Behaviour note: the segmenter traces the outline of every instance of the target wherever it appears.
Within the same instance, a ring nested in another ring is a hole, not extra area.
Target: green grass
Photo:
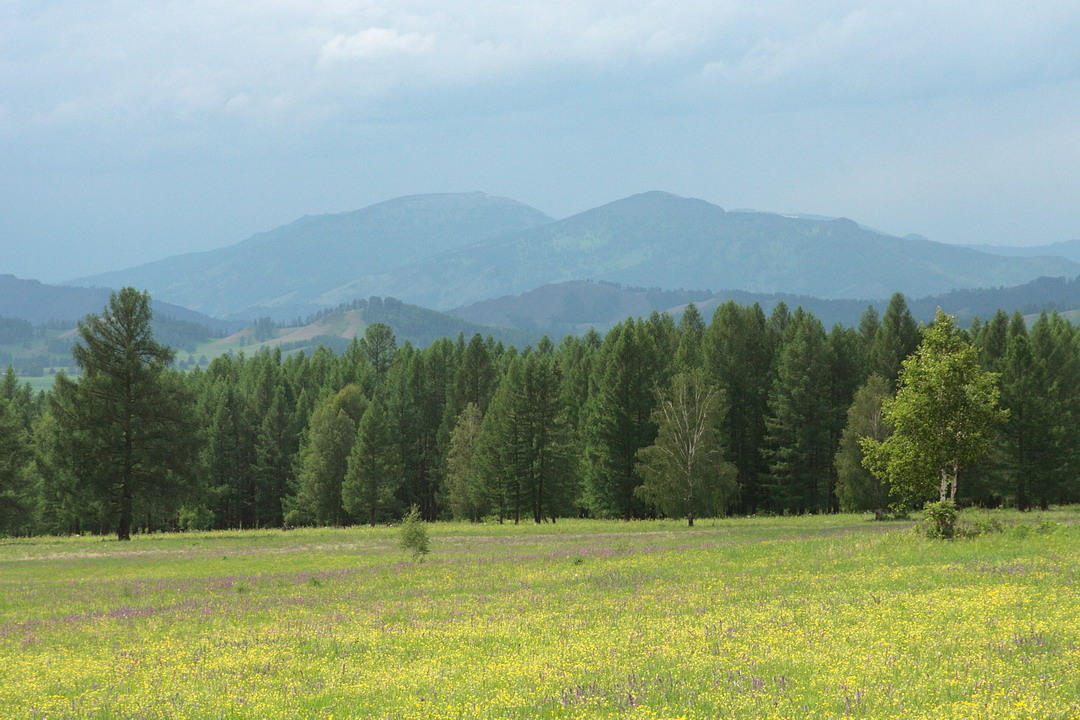
[[[879,523],[853,515],[701,521],[692,530],[677,522],[563,522],[538,526],[436,524],[430,528],[432,553],[423,564],[410,561],[394,528],[309,529],[138,536],[127,544],[97,537],[0,540],[0,718],[336,718],[755,717],[1072,718],[1080,716],[1080,510],[1071,507],[1044,514],[997,513],[1007,524],[1005,532],[954,542],[929,541],[912,533],[908,522]]]

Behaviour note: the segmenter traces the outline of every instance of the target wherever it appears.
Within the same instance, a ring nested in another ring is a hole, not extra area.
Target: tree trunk
[[[126,486],[121,492],[119,520],[117,530],[117,539],[121,541],[129,541],[132,518],[132,497]]]

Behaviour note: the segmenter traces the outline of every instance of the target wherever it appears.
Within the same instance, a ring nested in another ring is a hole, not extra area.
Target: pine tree
[[[654,441],[656,429],[650,417],[655,400],[654,391],[662,376],[657,366],[659,361],[649,334],[643,333],[639,323],[628,320],[612,330],[605,339],[597,360],[599,377],[584,418],[584,435],[585,443],[583,463],[584,497],[592,514],[603,517],[622,517],[626,519],[644,514],[644,507],[639,498],[633,494],[640,480],[636,470],[636,452]]]

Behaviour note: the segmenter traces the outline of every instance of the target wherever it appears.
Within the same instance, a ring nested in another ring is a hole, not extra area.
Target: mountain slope
[[[302,315],[327,305],[311,305],[310,298],[361,275],[381,273],[469,243],[551,222],[551,218],[519,202],[478,193],[409,196],[381,203],[353,212],[302,218],[288,225],[252,237],[236,245],[212,251],[176,256],[134,268],[72,280],[68,284],[116,287],[128,285],[149,289],[155,297],[214,315],[242,317]]]
[[[34,324],[40,324],[52,321],[75,323],[90,313],[101,313],[108,303],[112,291],[107,288],[94,288],[47,285],[36,280],[22,279],[9,275],[0,275],[0,317],[23,319]],[[236,324],[209,317],[191,310],[152,298],[155,316],[166,316],[177,320],[202,324],[213,330],[235,330]]]
[[[1063,258],[1075,262],[1080,262],[1080,239],[1074,239],[1050,244],[1034,246],[1010,246],[976,245],[966,246],[986,253],[1008,257],[1023,257],[1054,256]]]
[[[673,288],[724,288],[763,293],[781,292],[835,299],[878,298],[899,290],[913,296],[941,293],[957,288],[1014,285],[1042,276],[1073,276],[1080,273],[1080,264],[1058,258],[1007,258],[917,238],[899,239],[862,228],[850,220],[816,220],[753,212],[728,212],[706,202],[653,191],[621,200],[563,220],[442,254],[436,258],[387,273],[365,275],[318,297],[324,305],[367,294],[393,295],[421,305],[442,309],[465,305],[489,298],[525,292],[544,284],[586,279],[604,280],[638,286]]]
[[[870,301],[849,299],[825,299],[782,293],[753,293],[745,291],[665,291],[621,286],[606,282],[569,281],[564,283],[550,284],[519,295],[487,300],[450,311],[454,315],[476,323],[508,327],[556,336],[566,333],[580,333],[591,327],[605,330],[629,317],[644,317],[655,311],[679,316],[688,302],[693,302],[708,320],[720,304],[730,300],[742,305],[759,303],[767,314],[781,301],[791,309],[801,307],[817,316],[828,327],[836,323],[855,328],[869,304],[883,314],[888,304],[888,298],[877,298]],[[987,320],[999,309],[1009,313],[1018,310],[1023,314],[1033,314],[1046,310],[1069,311],[1080,308],[1080,277],[1073,279],[1043,277],[1015,287],[958,290],[943,294],[907,300],[913,315],[920,321],[931,322],[938,306],[966,323],[976,316]]]

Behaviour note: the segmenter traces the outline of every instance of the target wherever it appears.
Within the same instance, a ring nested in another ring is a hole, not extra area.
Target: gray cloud
[[[1080,74],[1080,7],[1072,3],[1000,3],[801,1],[611,1],[257,0],[142,3],[10,0],[0,5],[0,149],[5,159],[2,244],[23,247],[62,246],[77,229],[90,245],[112,243],[114,255],[97,249],[85,262],[117,264],[228,242],[306,212],[344,210],[405,192],[472,189],[515,195],[555,213],[571,212],[630,192],[660,187],[726,204],[849,215],[896,232],[916,231],[948,240],[1038,241],[1080,236],[1080,218],[1058,200],[1078,188],[1075,132]],[[25,273],[65,277],[56,262],[29,251],[9,252]],[[1003,216],[1013,208],[1040,219],[1037,232]]]

